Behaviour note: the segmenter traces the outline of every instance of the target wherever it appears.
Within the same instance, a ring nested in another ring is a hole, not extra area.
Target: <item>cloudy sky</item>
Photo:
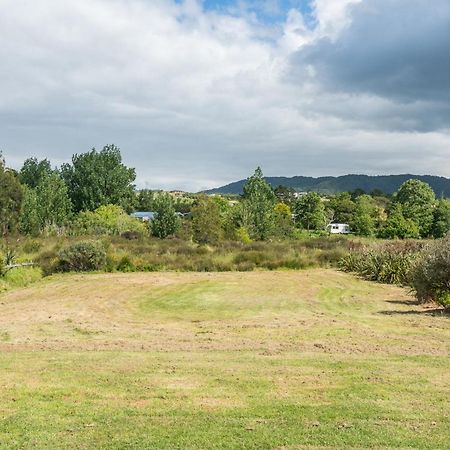
[[[126,163],[136,168],[140,187],[198,190],[247,177],[258,164],[268,176],[413,173],[450,176],[450,0],[47,0],[0,0],[0,147],[9,165],[18,168],[26,157],[48,158],[56,165],[69,160],[71,155],[112,143],[120,146]]]

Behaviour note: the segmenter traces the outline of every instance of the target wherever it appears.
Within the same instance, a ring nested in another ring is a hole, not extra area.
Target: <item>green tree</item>
[[[19,222],[20,215],[23,197],[23,189],[16,172],[5,167],[5,163],[0,152],[0,231],[2,235],[5,235],[16,230]]]
[[[223,235],[221,212],[218,203],[205,195],[201,195],[192,208],[192,228],[194,241],[201,244],[214,244],[220,241]]]
[[[132,218],[119,205],[102,205],[94,211],[84,211],[80,213],[74,223],[74,229],[79,234],[95,235],[110,234],[120,234],[129,231],[136,232],[143,235],[147,230],[146,225],[138,219]]]
[[[36,193],[39,220],[41,229],[51,225],[61,226],[67,221],[71,213],[72,205],[68,193],[67,186],[61,177],[58,173],[52,173],[42,179],[35,189]]]
[[[174,234],[179,226],[179,219],[175,211],[173,199],[168,193],[159,193],[155,199],[154,210],[156,214],[151,225],[152,234],[157,237],[163,239]]]
[[[351,197],[351,194],[347,192],[343,192],[335,195],[330,200],[328,206],[331,211],[330,217],[331,221],[342,223],[350,223],[353,217],[355,210],[356,206]]]
[[[295,202],[294,192],[295,194],[295,192],[293,188],[284,186],[283,185],[279,185],[274,189],[274,193],[279,203],[283,203],[287,205],[291,208]]]
[[[139,211],[153,211],[154,207],[154,203],[155,195],[153,191],[147,189],[143,189],[138,192],[137,196],[137,200],[136,209]]]
[[[355,209],[352,220],[350,222],[352,231],[357,234],[363,236],[374,236],[376,231],[376,222],[378,211],[374,199],[368,195],[364,194],[357,197],[355,204]]]
[[[397,238],[403,239],[410,238],[418,238],[420,235],[419,229],[415,221],[408,219],[404,217],[401,204],[397,203],[394,203],[389,211],[388,218],[383,228],[380,233],[381,237],[390,239]]]
[[[19,178],[21,183],[31,188],[36,188],[41,182],[41,181],[49,176],[54,172],[51,167],[50,161],[46,159],[39,161],[37,158],[33,157],[25,160],[25,161],[19,173]]]
[[[61,169],[62,176],[69,189],[69,195],[72,201],[75,212],[88,210],[92,211],[102,205],[113,204],[121,206],[128,212],[132,210],[136,200],[133,183],[136,177],[135,170],[127,167],[123,164],[120,149],[113,145],[107,145],[99,153],[94,149],[89,152],[72,156],[72,164],[64,164]]]
[[[430,233],[433,222],[433,213],[436,203],[435,193],[428,184],[416,179],[410,179],[401,185],[396,195],[396,200],[402,207],[403,216],[407,219],[411,220],[417,225],[421,237],[427,237]]]
[[[450,200],[446,199],[441,199],[438,204],[434,211],[433,218],[433,223],[431,233],[434,238],[441,238],[447,235],[450,231]]]
[[[249,177],[243,189],[243,200],[242,204],[243,208],[243,224],[248,231],[252,239],[261,240],[266,240],[272,232],[273,226],[273,208],[276,202],[276,197],[270,185],[265,180],[261,168],[257,167],[253,176]]]
[[[325,207],[319,194],[315,192],[309,192],[297,200],[294,210],[297,224],[301,227],[307,230],[321,230],[325,228],[326,224],[326,218]]]
[[[21,233],[33,235],[37,235],[41,230],[41,224],[38,209],[38,201],[36,193],[36,190],[26,186],[24,186],[24,195],[21,214],[20,217],[20,223],[19,228]]]
[[[290,208],[287,204],[283,203],[277,203],[274,208],[274,235],[281,238],[287,238],[292,236],[294,231],[294,224],[292,216],[292,212]]]

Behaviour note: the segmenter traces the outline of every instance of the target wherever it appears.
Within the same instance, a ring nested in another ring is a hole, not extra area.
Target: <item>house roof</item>
[[[150,211],[146,212],[142,211],[136,211],[138,212],[134,212],[129,216],[136,218],[142,219],[144,218],[153,219],[155,216],[155,212]]]

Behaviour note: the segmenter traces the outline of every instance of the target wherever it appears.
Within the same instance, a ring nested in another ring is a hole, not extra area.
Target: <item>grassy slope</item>
[[[0,295],[0,447],[7,448],[320,448],[448,448],[450,444],[449,418],[450,402],[450,319],[415,306],[404,289],[368,283],[331,270],[314,270],[298,272],[263,272],[207,274],[171,273],[55,276],[27,288]]]

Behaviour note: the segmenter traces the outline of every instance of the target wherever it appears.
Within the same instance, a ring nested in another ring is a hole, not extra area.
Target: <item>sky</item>
[[[19,168],[27,157],[47,158],[55,165],[70,161],[71,155],[113,143],[121,149],[125,164],[136,168],[138,187],[198,191],[248,177],[258,165],[269,176],[415,173],[450,176],[450,1],[444,0],[245,0],[0,0],[0,148],[9,166]]]

